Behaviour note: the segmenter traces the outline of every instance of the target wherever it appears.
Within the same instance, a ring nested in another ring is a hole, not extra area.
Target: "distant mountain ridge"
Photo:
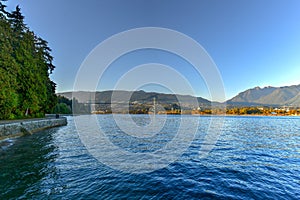
[[[281,87],[270,87],[272,86],[262,88],[258,87],[252,88],[238,94],[238,95],[227,101],[227,104],[232,105],[237,105],[252,106],[256,105],[283,106],[300,106],[300,84],[298,85],[287,86]]]
[[[133,92],[120,90],[116,91],[110,91],[101,91],[93,92],[83,91],[69,92],[57,93],[60,95],[70,99],[75,96],[79,103],[85,103],[91,100],[99,103],[110,103],[113,92],[115,97],[114,101],[118,101],[119,103],[126,102],[128,97],[130,100],[130,102],[135,102],[147,104],[153,103],[153,99],[155,98],[159,104],[169,104],[178,103],[180,100],[184,104],[188,106],[193,104],[197,100],[200,106],[210,106],[211,102],[208,100],[200,97],[196,97],[189,95],[184,95],[168,94],[153,92],[146,92],[142,90]]]
[[[231,99],[225,102],[227,105],[236,106],[295,106],[300,107],[300,84],[298,85],[287,86],[281,87],[271,87],[271,86],[262,88],[258,87],[246,90],[240,93]],[[86,103],[92,99],[98,102],[104,102],[109,103],[113,92],[117,97],[118,102],[125,102],[126,98],[130,97],[130,102],[146,103],[145,104],[153,102],[153,99],[155,98],[159,103],[166,104],[178,103],[178,98],[187,106],[192,104],[196,98],[198,101],[200,106],[209,106],[213,103],[208,100],[201,97],[196,97],[188,95],[182,95],[168,94],[153,92],[146,92],[142,90],[133,92],[127,91],[113,91],[109,90],[111,91],[92,92],[82,91],[77,91],[73,94],[80,103]],[[72,99],[73,92],[65,92],[57,94],[67,98]]]

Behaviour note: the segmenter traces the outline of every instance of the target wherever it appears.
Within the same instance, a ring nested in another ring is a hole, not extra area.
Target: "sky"
[[[193,39],[203,47],[215,64],[219,72],[225,89],[226,99],[231,98],[244,90],[258,86],[262,87],[269,86],[284,86],[300,84],[300,0],[194,0],[187,1],[165,0],[89,0],[85,1],[63,0],[10,0],[6,3],[11,11],[16,5],[20,5],[27,26],[38,35],[49,42],[56,67],[51,77],[57,84],[57,92],[69,91],[73,90],[75,80],[81,66],[93,50],[100,44],[116,34],[135,28],[152,27],[159,27],[173,30],[181,33]],[[97,83],[97,89],[102,90],[113,89],[113,87],[122,76],[135,67],[149,63],[158,63],[172,67],[187,79],[195,90],[195,94],[208,99],[212,99],[209,87],[204,77],[196,73],[192,64],[172,53],[155,49],[141,49],[121,56],[113,62],[106,72],[106,76]],[[162,91],[167,88],[158,84],[154,86],[145,85],[139,89]],[[178,81],[174,80],[173,86],[179,92],[185,95],[185,90]],[[142,79],[148,75],[140,75],[138,78]],[[126,84],[120,89],[127,89]],[[163,77],[169,77],[165,73]]]

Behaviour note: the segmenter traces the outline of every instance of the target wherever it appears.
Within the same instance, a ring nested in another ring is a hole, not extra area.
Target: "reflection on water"
[[[58,129],[49,130],[47,134],[35,134],[31,136],[24,137],[16,139],[10,140],[10,145],[0,150],[0,169],[1,173],[0,178],[0,189],[2,197],[1,199],[22,197],[25,194],[29,195],[37,193],[39,190],[39,183],[44,179],[45,179],[49,176],[55,177],[56,173],[56,167],[50,164],[55,160],[57,156],[54,152],[57,147],[53,142],[52,134]],[[35,185],[33,188],[27,187]]]
[[[300,118],[294,117],[226,117],[219,140],[207,158],[200,158],[199,153],[210,119],[209,117],[200,117],[200,126],[191,145],[177,161],[160,170],[144,174],[132,174],[115,170],[99,162],[89,154],[76,132],[73,118],[69,117],[68,126],[43,131],[34,135],[3,141],[0,144],[0,199],[20,199],[24,198],[37,199],[118,199],[122,198],[141,199],[188,199],[211,198],[255,199],[300,199]],[[174,129],[176,129],[177,118],[186,117],[193,118],[197,116],[172,116],[174,124],[167,122],[164,128],[165,134],[155,135],[152,139],[142,138],[136,138],[135,144],[139,144],[140,149],[129,145],[126,141],[126,135],[114,135],[121,132],[108,127],[114,123],[109,115],[99,116],[99,120],[106,120],[107,132],[114,144],[135,151],[143,151],[147,145],[147,151],[152,151],[165,145],[174,137]],[[138,125],[143,126],[148,116],[136,115],[134,120]]]

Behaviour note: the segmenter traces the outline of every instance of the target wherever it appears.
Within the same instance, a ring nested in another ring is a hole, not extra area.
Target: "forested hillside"
[[[0,119],[11,119],[29,117],[42,117],[45,113],[50,112],[53,107],[57,103],[55,92],[55,88],[56,84],[50,80],[49,75],[51,74],[55,67],[52,62],[51,50],[48,46],[47,42],[38,36],[24,24],[24,18],[18,5],[15,10],[11,12],[7,11],[3,1],[0,1]]]

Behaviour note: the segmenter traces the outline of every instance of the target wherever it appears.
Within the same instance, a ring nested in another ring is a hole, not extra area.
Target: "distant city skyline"
[[[300,72],[300,1],[294,0],[261,1],[257,0],[249,1],[230,0],[224,1],[209,0],[205,1],[130,1],[104,1],[92,0],[84,2],[51,0],[46,1],[30,0],[25,1],[19,0],[11,0],[6,2],[9,11],[19,4],[22,12],[25,17],[25,23],[37,34],[48,42],[53,51],[54,63],[57,67],[51,77],[57,84],[57,92],[71,91],[78,69],[86,57],[97,45],[113,35],[130,29],[144,27],[159,27],[171,29],[187,35],[203,46],[214,61],[219,70],[224,83],[226,98],[229,99],[248,88],[271,86],[279,87],[300,84],[299,78]],[[205,81],[196,76],[192,66],[185,61],[169,53],[151,50],[136,51],[122,57],[114,62],[103,83],[99,85],[99,90],[105,90],[112,89],[113,83],[126,72],[137,65],[149,63],[161,63],[171,66],[186,77],[196,88],[196,95],[209,99],[209,92],[205,86]],[[151,87],[145,85],[146,90],[163,91],[162,87],[157,86]]]

